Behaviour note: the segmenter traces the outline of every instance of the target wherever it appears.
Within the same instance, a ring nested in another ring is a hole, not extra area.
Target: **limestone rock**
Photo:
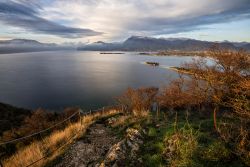
[[[141,144],[143,144],[143,137],[140,132],[136,129],[128,128],[126,131],[127,134],[125,139],[122,140],[116,144],[111,147],[106,156],[106,157],[100,166],[101,167],[110,166],[114,167],[119,166],[126,166],[125,162],[128,160],[136,164],[141,163],[139,164],[143,163],[141,161],[137,159],[137,154],[139,150]]]

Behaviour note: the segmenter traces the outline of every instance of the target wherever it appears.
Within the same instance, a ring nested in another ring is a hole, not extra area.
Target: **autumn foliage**
[[[210,57],[202,57],[195,59],[190,63],[184,64],[182,68],[188,69],[190,71],[191,75],[183,77],[181,74],[179,79],[172,82],[172,84],[164,89],[159,97],[160,103],[163,107],[178,108],[178,107],[189,108],[196,105],[199,108],[206,106],[206,113],[212,113],[213,117],[215,130],[222,139],[231,145],[233,152],[249,163],[250,155],[249,156],[250,146],[250,100],[250,58],[247,52],[241,51],[234,51],[226,50],[216,47],[209,52]]]
[[[146,112],[150,111],[151,108],[153,103],[155,102],[155,98],[158,92],[158,88],[151,87],[149,88],[144,88],[134,89],[130,88],[121,96],[117,98],[118,103],[122,105],[124,108],[126,112],[132,113],[135,115],[140,115],[141,113],[146,111]]]

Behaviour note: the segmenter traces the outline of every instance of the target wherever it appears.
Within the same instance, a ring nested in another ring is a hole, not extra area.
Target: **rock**
[[[128,146],[128,147],[132,148],[133,146],[132,142],[130,140],[126,140],[128,141],[126,142]]]
[[[160,124],[156,124],[155,127],[158,128],[162,125]]]
[[[93,167],[101,166],[100,160],[104,159],[105,158],[108,151],[114,144],[118,142],[118,141],[115,136],[113,136],[109,128],[107,128],[104,124],[100,124],[96,123],[88,128],[85,138],[78,141],[71,145],[69,149],[66,152],[64,156],[62,156],[61,161],[56,164],[55,167],[75,166],[80,167],[84,167],[88,166]]]
[[[142,138],[142,136],[137,129],[128,128],[126,131],[127,133],[127,137],[133,140],[133,139],[138,138]]]
[[[107,122],[110,126],[111,125],[116,122],[117,118],[113,117],[112,117],[108,119]]]
[[[120,166],[125,166],[125,162],[128,160],[134,164],[136,164],[140,163],[137,158],[137,154],[139,150],[141,144],[143,144],[143,137],[137,129],[134,129],[130,128],[126,130],[127,134],[125,139],[122,140],[116,144],[111,147],[106,156],[104,160],[100,166],[102,167],[107,166],[111,166],[115,167]]]
[[[142,164],[143,163],[143,159],[141,157],[140,159],[139,157],[138,162]]]
[[[138,150],[139,152],[139,144],[138,143],[134,143],[134,145],[132,145],[132,147],[131,151],[137,152]]]
[[[120,167],[116,164],[118,163],[116,163],[111,166],[113,167]]]

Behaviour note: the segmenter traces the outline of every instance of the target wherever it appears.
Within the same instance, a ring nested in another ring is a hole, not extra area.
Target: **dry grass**
[[[111,122],[111,126],[113,127],[126,126],[130,124],[137,123],[135,122],[140,122],[142,120],[149,118],[149,111],[139,111],[141,112],[134,111],[136,112],[133,112],[137,114],[131,114],[119,116],[117,119],[116,118],[112,124]]]
[[[131,117],[128,115],[124,115],[119,117],[110,125],[113,127],[117,127],[125,124]]]
[[[61,148],[68,145],[75,139],[80,137],[85,133],[87,128],[96,120],[102,117],[105,117],[113,115],[118,113],[119,111],[115,110],[111,110],[104,113],[97,113],[90,115],[85,116],[81,118],[81,121],[71,124],[65,128],[65,129],[53,132],[53,133],[42,140],[40,141],[36,141],[29,145],[19,150],[12,156],[8,158],[3,161],[3,166],[6,167],[16,167],[27,166],[32,163],[48,155],[50,155],[49,157],[45,158],[38,162],[33,165],[38,167],[44,165],[48,162],[53,159],[57,156],[62,153],[62,149]]]
[[[16,154],[5,161],[3,162],[3,166],[8,167],[17,167],[26,166],[32,162],[38,159],[39,159],[44,156],[44,151],[41,143],[37,142],[35,142],[16,153]],[[42,165],[42,162],[40,162],[35,165],[40,166]]]

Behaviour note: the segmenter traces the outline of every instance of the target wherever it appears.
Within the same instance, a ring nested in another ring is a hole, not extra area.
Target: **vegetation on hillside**
[[[22,147],[16,151],[13,155],[9,157],[4,159],[2,163],[4,167],[13,167],[28,166],[32,164],[36,166],[43,166],[52,161],[59,155],[63,153],[64,150],[68,147],[71,142],[85,134],[87,128],[96,120],[104,117],[108,117],[116,114],[120,111],[116,110],[110,110],[103,112],[99,112],[84,116],[78,117],[79,119],[74,122],[70,122],[65,128],[55,130],[47,136],[41,137],[41,139],[31,141],[31,144]]]
[[[247,53],[243,51],[235,51],[225,50],[218,48],[213,48],[209,53],[212,63],[208,63],[207,57],[202,57],[193,60],[193,62],[184,64],[182,68],[188,69],[193,75],[182,75],[180,72],[180,78],[176,80],[158,92],[157,89],[153,89],[153,96],[149,96],[147,92],[153,88],[135,89],[130,89],[123,94],[121,102],[126,106],[127,110],[134,115],[140,115],[141,111],[149,112],[149,107],[154,103],[158,103],[161,111],[148,113],[150,121],[141,123],[139,127],[148,129],[148,138],[142,149],[141,155],[145,161],[145,166],[244,166],[250,166],[250,102],[249,100],[250,96],[250,59]]]
[[[1,103],[0,104],[0,137],[4,131],[19,127],[22,123],[22,122],[25,118],[31,114],[31,112],[30,110],[14,107],[13,106]]]
[[[34,111],[24,110],[26,109],[21,109],[13,107],[4,108],[3,113],[7,113],[13,117],[6,117],[10,120],[4,123],[3,122],[3,127],[6,127],[2,133],[0,137],[0,143],[5,143],[3,142],[14,140],[26,136],[30,135],[43,130],[51,127],[67,118],[71,115],[80,110],[79,108],[67,108],[62,112],[58,113],[54,112],[50,112],[42,109],[38,109]],[[11,155],[21,148],[31,143],[36,140],[40,140],[41,135],[35,135],[34,137],[30,137],[25,139],[18,142],[9,143],[8,145],[0,145],[0,155],[2,159]],[[76,116],[65,122],[59,126],[56,126],[47,131],[42,133],[42,137],[47,136],[55,131],[62,129],[68,126],[70,122],[71,123],[76,122],[80,119]],[[4,106],[9,106],[8,104]]]

